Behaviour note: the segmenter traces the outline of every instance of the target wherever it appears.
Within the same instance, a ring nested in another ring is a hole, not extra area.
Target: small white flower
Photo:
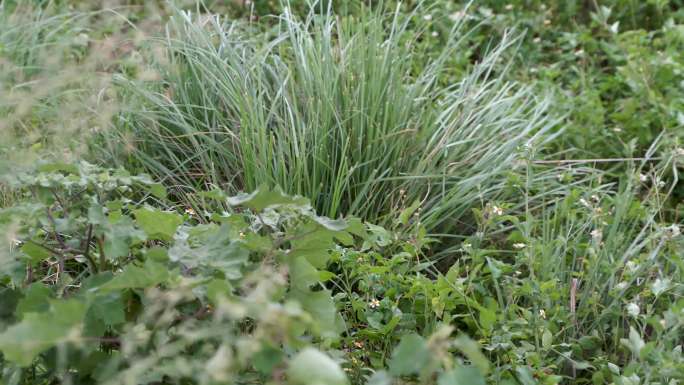
[[[439,36],[439,35],[437,31],[433,31],[431,34],[432,37],[436,37]]]
[[[374,299],[371,300],[368,305],[370,307],[368,308],[374,309],[378,308],[380,305],[380,301],[374,298]]]
[[[504,8],[506,9],[504,10],[510,11],[514,8],[513,4],[509,4],[511,3],[507,4]]]
[[[427,14],[423,16],[423,19],[426,21],[430,21],[432,20],[432,16],[431,14]]]
[[[590,233],[592,237],[596,242],[600,242],[602,238],[602,231],[599,229],[595,229]]]
[[[618,133],[622,132],[622,128],[618,127],[614,127],[613,130],[614,132]]]
[[[467,242],[465,242],[462,244],[462,248],[465,250],[468,250],[472,248],[472,247],[471,243]]]
[[[637,304],[632,302],[627,305],[626,309],[628,313],[629,314],[634,317],[637,317],[640,313],[640,308]]]
[[[185,209],[185,213],[189,215],[194,216],[196,213],[194,209],[189,207]]]
[[[536,37],[533,39],[533,43],[537,44],[541,42],[541,38],[540,37]]]
[[[579,202],[584,206],[588,208],[591,208],[591,206],[587,200],[583,198],[580,198]]]
[[[600,202],[600,197],[597,195],[595,194],[591,196],[591,200],[597,203]]]
[[[649,178],[648,175],[642,174],[640,172],[639,176],[639,180],[643,183],[648,182]]]
[[[577,56],[582,56],[584,54],[584,50],[583,49],[580,49],[576,50],[574,54]]]
[[[539,314],[542,319],[546,319],[546,314],[544,309],[540,309],[539,312]]]
[[[455,22],[464,17],[465,16],[465,12],[463,11],[457,11],[459,12],[455,12],[449,15],[449,19],[454,22]]]
[[[676,224],[671,224],[673,225],[667,227],[666,229],[667,235],[670,238],[674,238],[680,235],[681,233],[681,231],[678,225]]]
[[[491,209],[492,213],[498,216],[503,215],[503,209],[501,207],[497,206],[492,206]]]
[[[526,244],[524,243],[514,243],[513,246],[515,249],[522,249],[526,247]]]

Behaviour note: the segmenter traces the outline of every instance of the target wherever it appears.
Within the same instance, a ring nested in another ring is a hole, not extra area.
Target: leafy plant
[[[43,164],[36,173],[18,174],[8,183],[26,195],[24,202],[0,211],[0,222],[7,235],[9,254],[3,254],[0,279],[3,308],[0,338],[1,366],[5,383],[97,382],[111,384],[174,383],[186,379],[199,383],[273,380],[297,384],[345,384],[348,379],[336,362],[310,345],[314,343],[330,347],[338,344],[346,323],[337,310],[331,291],[323,285],[333,274],[325,270],[332,248],[373,241],[358,219],[333,220],[315,215],[307,200],[265,188],[230,198],[215,190],[207,195],[237,209],[231,213],[178,213],[166,207],[165,189],[145,176],[133,176],[122,170],[106,170],[83,162],[77,166],[64,164]],[[439,338],[448,342],[448,333]]]

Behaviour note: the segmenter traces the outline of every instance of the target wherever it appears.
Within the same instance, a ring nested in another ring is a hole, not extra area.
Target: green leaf
[[[111,260],[129,255],[131,245],[138,243],[145,240],[146,236],[144,232],[135,228],[132,220],[129,216],[125,215],[120,216],[113,221],[111,215],[104,226],[103,224],[105,238],[104,247],[104,252],[106,257]]]
[[[392,385],[392,379],[390,375],[385,371],[383,370],[379,370],[381,371],[376,371],[369,379],[366,384],[367,385]]]
[[[70,174],[79,174],[79,170],[77,166],[72,164],[57,162],[53,163],[49,163],[40,165],[37,169],[40,172],[50,173],[58,171]]]
[[[283,360],[285,356],[281,350],[275,348],[269,344],[263,344],[260,350],[252,356],[251,361],[255,369],[264,375],[271,374],[274,368],[280,364]]]
[[[315,284],[319,279],[319,272],[303,257],[295,257],[289,265],[290,283],[292,288],[298,290],[307,291],[311,285]]]
[[[228,279],[239,279],[242,275],[242,269],[248,263],[249,252],[240,241],[231,239],[230,225],[224,223],[221,227],[211,226],[182,227],[175,241],[174,245],[169,251],[169,257],[171,261],[180,262],[190,268],[202,267],[220,270]]]
[[[330,257],[329,251],[334,245],[333,237],[335,233],[325,229],[311,230],[310,227],[305,227],[301,236],[291,242],[292,248],[289,254],[292,258],[303,257],[307,259],[310,264],[317,268],[324,268]]]
[[[343,371],[337,363],[323,353],[313,348],[306,348],[300,352],[291,360],[287,371],[288,381],[289,385],[347,385],[348,381]]]
[[[312,292],[303,292],[295,293],[295,296],[301,304],[303,309],[310,314],[318,327],[319,334],[325,336],[337,336],[340,331],[338,326],[337,317],[337,312],[331,292],[327,290]]]
[[[227,198],[227,203],[233,206],[239,205],[247,207],[255,211],[260,212],[266,209],[264,208],[285,205],[309,206],[309,202],[307,199],[300,197],[291,197],[285,194],[278,188],[272,190],[263,184],[255,191],[249,194],[240,194],[236,196]]]
[[[156,209],[148,208],[142,208],[133,211],[135,216],[137,225],[146,233],[149,238],[155,239],[159,239],[168,241],[172,240],[175,233],[178,227],[183,221],[182,216],[173,212],[167,212]]]
[[[498,280],[502,274],[501,269],[499,269],[496,265],[497,263],[498,262],[489,257],[486,257],[487,265],[491,273],[494,280]]]
[[[537,385],[537,381],[535,380],[533,376],[532,371],[529,367],[525,366],[517,366],[516,369],[517,378],[522,385]]]
[[[212,304],[217,305],[221,299],[225,298],[231,295],[232,291],[232,287],[228,281],[221,279],[212,279],[207,285],[206,289],[206,293],[207,297]]]
[[[542,345],[545,349],[549,349],[552,346],[553,336],[549,329],[545,329],[542,335]]]
[[[334,231],[342,231],[348,227],[346,221],[340,219],[336,220],[331,219],[326,217],[318,216],[313,216],[313,220],[318,223],[322,226],[329,230]]]
[[[3,325],[3,321],[11,320],[17,314],[16,309],[21,298],[21,292],[18,290],[7,288],[0,287],[0,304],[3,304],[0,307],[0,327],[4,326]]]
[[[492,331],[493,327],[496,322],[497,318],[496,312],[484,307],[480,308],[479,316],[480,326],[487,331]]]
[[[142,289],[155,286],[168,280],[170,276],[170,272],[166,266],[150,260],[146,260],[143,266],[138,266],[134,264],[127,265],[122,272],[117,275],[111,280],[104,285],[100,286],[100,290],[104,291],[108,291],[126,289]]]
[[[8,328],[4,333],[0,334],[0,348],[6,359],[19,365],[25,367],[30,365],[38,354],[60,343],[68,341],[79,334],[73,332],[78,329],[84,317],[86,307],[85,303],[76,299],[71,300],[51,301],[49,312],[37,313],[26,313],[22,321]]]
[[[19,319],[23,318],[23,315],[27,313],[35,313],[44,312],[49,309],[52,292],[52,290],[48,287],[39,282],[35,282],[28,287],[25,291],[24,297],[18,302],[16,310],[16,315]]]
[[[489,373],[489,362],[482,352],[481,353],[480,347],[477,342],[473,341],[472,339],[465,335],[459,335],[454,342],[456,348],[460,350],[477,369],[483,374]]]
[[[93,297],[89,308],[85,316],[84,335],[92,337],[101,337],[105,332],[107,327],[112,327],[123,324],[126,320],[125,313],[125,305],[120,291],[113,291],[109,292],[103,292]]]
[[[167,195],[167,190],[162,184],[156,183],[149,186],[149,190],[152,195],[160,199],[166,199]]]
[[[399,216],[399,221],[402,225],[406,225],[408,222],[410,218],[419,207],[420,205],[420,200],[416,199],[411,205],[403,210],[402,211]]]
[[[396,376],[418,374],[429,364],[430,354],[426,341],[420,336],[416,334],[408,334],[403,337],[398,345],[393,352],[391,360],[389,364],[389,369],[390,373]]]
[[[458,366],[453,369],[440,375],[437,382],[438,385],[485,385],[486,383],[484,377],[477,368],[468,366]]]
[[[34,264],[42,261],[51,256],[51,252],[39,245],[31,241],[28,241],[23,244],[21,248],[22,252],[29,257],[30,261]]]

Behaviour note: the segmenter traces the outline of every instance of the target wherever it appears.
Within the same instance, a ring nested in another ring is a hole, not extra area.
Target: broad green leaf
[[[470,366],[462,366],[460,365],[449,371],[441,374],[440,375],[437,382],[438,385],[485,385],[486,383],[484,377],[477,368]]]
[[[146,233],[149,238],[155,239],[159,239],[168,241],[172,240],[177,229],[183,221],[182,216],[173,212],[167,212],[156,209],[148,208],[143,208],[132,211],[135,216],[137,225]]]
[[[310,264],[317,268],[324,268],[330,258],[329,251],[334,245],[333,237],[335,232],[325,229],[312,230],[308,227],[302,230],[303,234],[291,242],[292,248],[289,254],[292,258],[302,257],[306,258]]]
[[[367,385],[391,385],[392,383],[392,379],[390,375],[385,371],[383,370],[379,370],[381,371],[376,371],[368,380],[366,384]]]
[[[352,217],[346,219],[347,226],[346,231],[359,237],[363,239],[367,238],[367,233],[366,228],[359,218]]]
[[[0,304],[3,304],[0,307],[0,325],[2,325],[4,321],[12,320],[16,314],[18,315],[16,310],[19,302],[21,299],[21,291],[9,288],[0,288]]]
[[[49,163],[40,165],[37,169],[39,172],[50,173],[57,171],[72,174],[79,174],[79,170],[77,166],[72,164],[55,162],[56,163]]]
[[[146,236],[144,232],[135,227],[132,219],[126,215],[122,215],[112,221],[114,219],[110,216],[106,224],[102,226],[104,238],[104,252],[106,257],[111,260],[122,257],[128,256],[131,246],[145,240]]]
[[[393,352],[391,360],[389,364],[389,369],[390,373],[396,376],[419,374],[429,363],[431,355],[426,342],[424,338],[416,334],[408,334],[403,337],[398,345]]]
[[[271,374],[274,368],[282,362],[285,356],[281,350],[275,348],[269,344],[263,344],[258,352],[252,356],[251,361],[255,369],[264,375]]]
[[[293,293],[301,304],[303,309],[310,314],[316,323],[320,335],[329,336],[336,336],[340,330],[337,320],[337,311],[330,291],[326,290],[312,292],[310,291]]]
[[[480,326],[487,331],[491,331],[497,319],[496,312],[485,307],[481,307],[479,313],[479,318]]]
[[[118,274],[111,280],[104,285],[100,286],[100,290],[105,291],[128,289],[142,289],[155,286],[168,280],[170,276],[170,273],[167,266],[161,264],[147,259],[142,266],[131,264],[127,265],[122,272]]]
[[[79,335],[73,332],[79,329],[84,316],[86,307],[85,303],[76,299],[51,302],[49,311],[41,313],[27,313],[21,322],[11,326],[0,335],[0,348],[6,359],[19,365],[25,367],[30,365],[38,354],[60,343],[68,341]]]
[[[465,335],[459,335],[454,342],[456,348],[460,350],[477,369],[483,374],[487,374],[489,371],[489,362],[482,352],[481,353],[480,347],[477,342],[473,341],[472,339]]]
[[[220,270],[228,279],[239,279],[242,275],[242,270],[248,261],[249,252],[239,240],[232,239],[229,225],[224,223],[221,227],[211,226],[182,227],[179,231],[173,247],[169,249],[169,257],[171,261],[180,262],[189,268],[202,267]]]
[[[169,261],[169,258],[167,249],[162,247],[153,247],[145,250],[145,257],[156,262],[165,263]]]
[[[112,292],[101,295],[97,295],[92,302],[89,311],[94,316],[101,320],[106,326],[113,326],[121,324],[125,322],[125,308],[121,293],[117,291]]]
[[[519,382],[523,385],[537,385],[537,381],[534,379],[532,371],[529,367],[525,366],[516,366],[516,376]]]
[[[42,261],[46,259],[51,256],[51,252],[39,245],[33,242],[29,241],[24,243],[21,248],[21,251],[26,255],[27,255],[32,263],[37,263]]]
[[[319,279],[319,272],[303,257],[297,257],[292,259],[292,261],[289,265],[290,284],[293,289],[304,291],[307,291],[311,285],[315,284]]]
[[[84,329],[84,334],[88,336],[98,337],[103,335],[107,327],[111,327],[125,323],[125,306],[120,291],[102,292],[91,299],[91,304],[85,316]]]
[[[323,353],[313,348],[306,348],[300,352],[291,360],[287,371],[288,381],[289,385],[347,385],[348,381],[343,371],[337,363]]]
[[[88,220],[91,224],[100,225],[106,225],[108,222],[105,212],[104,207],[99,204],[91,204],[88,210]]]
[[[336,220],[331,219],[326,217],[318,216],[313,216],[313,220],[321,225],[327,229],[333,231],[342,231],[348,227],[346,221],[340,219]]]
[[[149,186],[149,190],[152,195],[160,199],[166,199],[167,195],[167,190],[162,184],[156,183]]]
[[[213,279],[206,285],[206,293],[207,297],[212,304],[217,305],[221,299],[230,296],[232,292],[232,287],[228,281],[221,279]]]
[[[38,313],[47,311],[50,306],[50,302],[52,294],[52,290],[45,285],[39,282],[35,282],[28,287],[25,291],[24,296],[17,304],[16,313],[17,318],[21,319],[25,313]]]
[[[263,211],[265,208],[283,205],[287,205],[308,206],[310,202],[306,199],[301,197],[292,197],[285,194],[278,188],[272,190],[263,184],[255,191],[249,194],[240,194],[236,196],[226,198],[229,205],[236,206],[238,205],[247,207],[258,212]]]

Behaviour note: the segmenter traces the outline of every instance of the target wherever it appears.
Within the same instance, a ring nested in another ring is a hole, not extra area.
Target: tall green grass
[[[149,42],[165,52],[147,63],[163,80],[149,84],[122,77],[118,83],[130,109],[120,116],[119,127],[108,136],[108,157],[144,167],[190,200],[194,191],[218,186],[231,192],[256,189],[260,184],[281,185],[287,192],[310,197],[319,213],[333,217],[352,213],[380,223],[386,214],[419,201],[422,220],[429,230],[451,231],[476,202],[503,199],[509,172],[519,166],[526,150],[542,142],[555,122],[546,113],[550,98],[533,94],[529,88],[506,80],[509,63],[503,54],[514,49],[519,37],[513,32],[505,33],[459,80],[447,85],[440,83],[465,51],[464,36],[469,33],[456,23],[438,55],[429,59],[417,56],[416,43],[423,38],[420,28],[407,28],[422,19],[413,14],[383,14],[370,10],[358,19],[339,18],[324,10],[300,20],[286,10],[277,20],[268,40],[241,24],[225,21],[216,16],[177,11],[169,21],[166,36]]]

